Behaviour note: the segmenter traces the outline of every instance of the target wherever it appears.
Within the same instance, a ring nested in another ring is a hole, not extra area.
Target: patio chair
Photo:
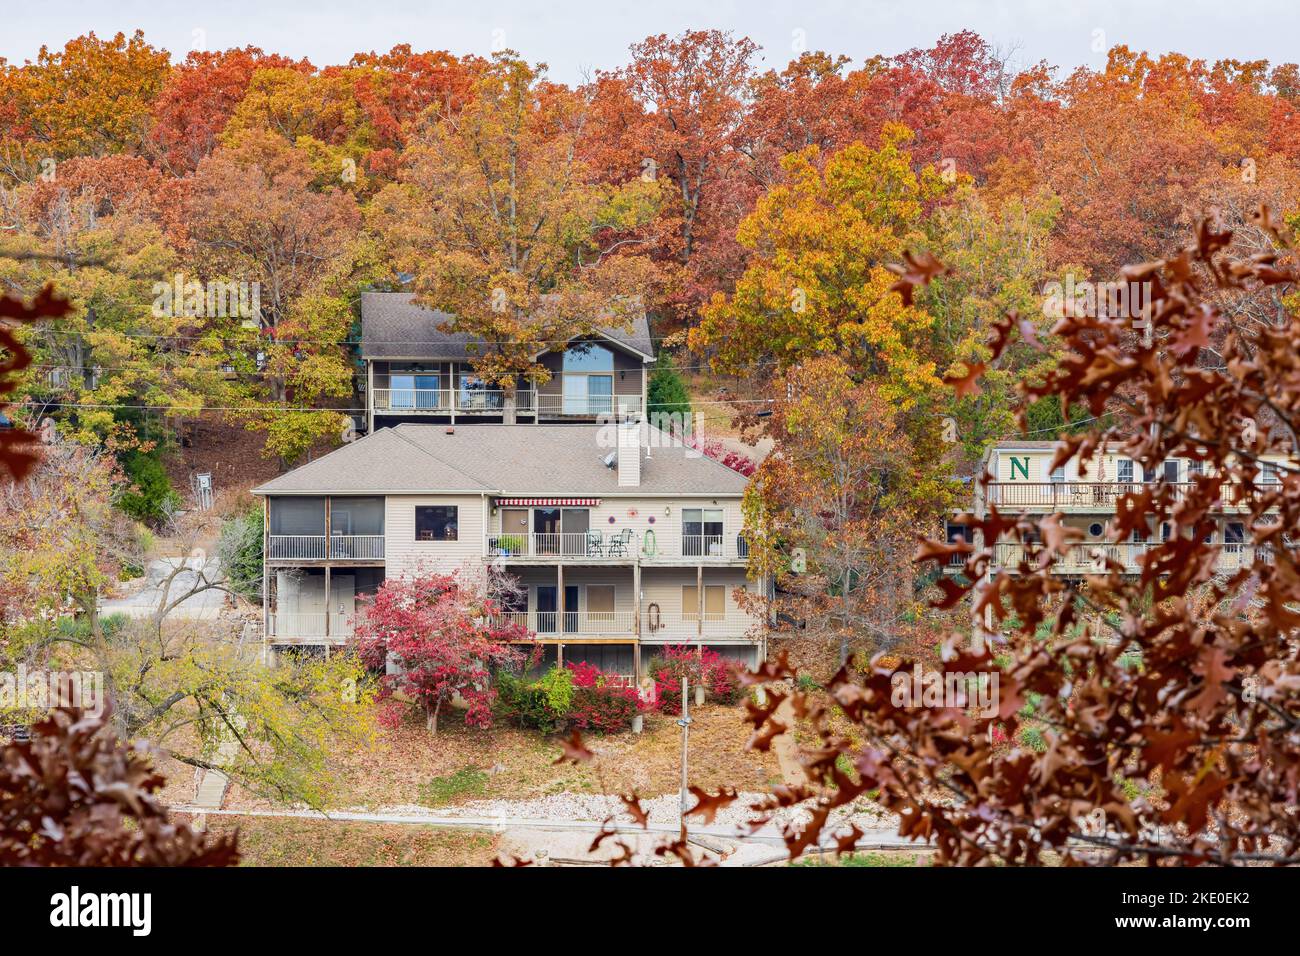
[[[597,531],[587,533],[587,552],[588,556],[605,556],[603,537],[601,533]]]
[[[629,554],[629,548],[633,535],[631,529],[625,529],[610,540],[608,554],[612,557],[616,556],[625,557]]]

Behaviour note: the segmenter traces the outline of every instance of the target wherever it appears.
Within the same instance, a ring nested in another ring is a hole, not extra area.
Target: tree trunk
[[[426,708],[426,729],[430,731],[433,736],[437,736],[437,725],[439,712],[441,704],[441,699],[440,697],[431,710]]]

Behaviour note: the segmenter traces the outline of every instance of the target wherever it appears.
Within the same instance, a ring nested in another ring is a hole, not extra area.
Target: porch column
[[[267,560],[269,541],[269,497],[263,496],[263,568],[262,581],[263,639],[264,645],[268,643],[269,630],[270,584]]]
[[[367,399],[366,403],[367,419],[367,434],[373,433],[374,427],[374,385],[373,360],[367,360]]]
[[[566,621],[565,619],[566,609],[563,564],[557,562],[557,625],[556,632],[561,638],[565,632]]]
[[[455,425],[456,419],[455,413],[458,401],[459,391],[457,377],[457,363],[453,361],[449,363],[450,374],[449,375],[449,398],[450,424]]]
[[[331,599],[331,567],[329,563],[325,564],[325,611],[324,632],[326,640],[326,645],[328,649],[328,639],[330,635]]]
[[[703,568],[702,564],[697,564],[697,600],[698,604],[697,613],[697,657],[702,657],[702,647],[703,617],[705,605],[704,595],[703,572]]]
[[[634,644],[633,648],[634,678],[634,683],[639,687],[641,675],[641,628],[642,602],[641,571],[638,557],[634,560],[633,571],[634,605]]]

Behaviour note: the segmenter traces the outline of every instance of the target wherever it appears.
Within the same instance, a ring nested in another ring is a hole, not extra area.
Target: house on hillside
[[[1077,460],[1055,469],[1050,466],[1057,446],[1055,441],[1018,441],[997,442],[984,455],[981,471],[992,477],[986,484],[975,483],[975,514],[981,518],[993,507],[1003,516],[1027,515],[1037,517],[1060,513],[1064,524],[1078,530],[1080,539],[1050,565],[1054,575],[1078,578],[1116,567],[1124,574],[1141,574],[1144,558],[1156,542],[1167,541],[1172,529],[1167,525],[1134,529],[1124,541],[1112,541],[1111,525],[1120,499],[1163,481],[1177,502],[1201,480],[1213,478],[1202,461],[1191,458],[1168,459],[1157,470],[1149,470],[1126,456],[1119,445],[1109,445],[1096,452],[1082,474]],[[1254,503],[1244,485],[1231,480],[1220,485],[1206,540],[1219,547],[1217,570],[1228,573],[1270,558],[1270,545],[1255,545],[1249,526]],[[1022,562],[1035,567],[1037,543],[1007,540],[992,543],[991,573],[1020,573]],[[1251,480],[1263,494],[1281,482],[1281,467],[1296,467],[1284,455],[1264,455]],[[973,529],[953,519],[947,525],[948,541],[974,541]],[[953,571],[963,564],[962,556],[953,556]]]
[[[552,343],[535,358],[551,375],[544,383],[519,378],[513,397],[499,387],[487,387],[473,371],[476,343],[468,334],[445,332],[439,328],[453,316],[418,305],[411,293],[366,292],[361,299],[362,336],[361,357],[365,364],[368,431],[404,423],[591,423],[601,418],[643,419],[646,410],[648,369],[655,357],[646,313],[642,309],[633,316],[629,328],[611,327],[599,329],[593,335]]]
[[[740,511],[746,478],[645,423],[631,419],[595,424],[522,423],[464,427],[459,424],[389,424],[382,414],[371,434],[253,489],[265,501],[264,630],[272,647],[341,645],[351,636],[359,595],[372,591],[386,578],[427,570],[486,577],[492,568],[512,575],[522,587],[506,613],[537,636],[549,661],[587,661],[639,679],[646,653],[666,644],[698,644],[752,664],[765,655],[765,615],[737,598],[765,594],[768,583],[746,578],[748,550]]]

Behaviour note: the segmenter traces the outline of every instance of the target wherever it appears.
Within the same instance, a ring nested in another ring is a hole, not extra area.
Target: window
[[[371,535],[383,535],[384,498],[353,498],[333,497],[330,503],[330,530],[332,536]]]
[[[1225,527],[1225,534],[1224,539],[1226,545],[1235,545],[1237,548],[1229,548],[1229,550],[1237,550],[1244,541],[1244,524],[1240,522],[1228,522]]]
[[[1276,484],[1281,482],[1280,470],[1277,465],[1271,462],[1262,462],[1260,466],[1260,479],[1263,484]]]
[[[1204,461],[1199,459],[1188,459],[1187,465],[1189,482],[1196,476],[1200,476],[1205,474]]]
[[[1117,463],[1117,478],[1120,483],[1132,483],[1134,480],[1134,464],[1132,460],[1128,459],[1119,459]]]
[[[395,373],[390,375],[390,407],[402,409],[437,409],[440,405],[440,376],[435,373]]]
[[[270,505],[270,534],[274,536],[315,536],[322,537],[326,534],[325,498],[292,497],[271,498]]]
[[[1065,482],[1065,470],[1064,466],[1059,466],[1051,471],[1050,478],[1051,482]]]
[[[706,585],[704,589],[704,621],[720,621],[725,615],[725,603],[726,589],[724,585]],[[696,622],[698,618],[699,602],[699,593],[696,585],[683,585],[682,590],[682,621]]]
[[[716,555],[722,553],[723,531],[723,509],[686,508],[682,510],[682,539],[683,555],[690,556]]]
[[[1177,484],[1179,480],[1179,459],[1170,459],[1163,462],[1163,477],[1165,482],[1171,484]]]
[[[586,586],[586,607],[588,620],[593,623],[612,624],[614,619],[615,603],[615,586],[604,584],[599,585],[591,584]]]
[[[458,506],[415,506],[415,529],[416,541],[458,541]]]
[[[614,357],[611,350],[603,346],[591,342],[575,344],[566,349],[563,356],[561,389],[564,415],[589,415],[611,412],[613,408],[613,387]]]
[[[1104,528],[1102,522],[1092,522],[1088,528],[1088,532],[1091,537],[1100,538],[1104,532]]]
[[[459,407],[466,410],[481,410],[498,409],[503,407],[503,393],[498,389],[491,389],[477,376],[467,373],[461,373],[459,383]]]

